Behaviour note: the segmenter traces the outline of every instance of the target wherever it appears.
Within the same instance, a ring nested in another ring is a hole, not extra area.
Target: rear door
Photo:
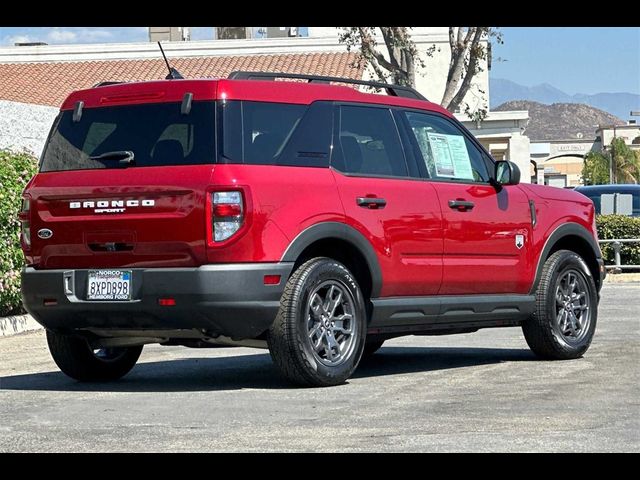
[[[471,294],[526,293],[530,285],[530,273],[532,262],[530,209],[527,196],[518,186],[505,186],[499,191],[488,183],[493,162],[467,133],[451,120],[441,115],[412,111],[404,111],[408,129],[412,132],[427,171],[430,186],[435,187],[442,211],[444,236],[443,265],[443,280],[439,291],[440,295]]]
[[[418,167],[414,158],[406,158],[394,117],[389,108],[379,106],[339,105],[336,111],[336,128],[331,162],[346,216],[346,222],[364,235],[374,247],[382,270],[383,282],[381,296],[418,296],[436,294],[439,288],[442,274],[442,232],[440,208],[434,187],[419,178]]]
[[[40,172],[30,186],[32,246],[27,255],[35,265],[41,268],[93,268],[131,266],[192,266],[202,264],[206,258],[205,243],[205,191],[210,181],[215,160],[215,106],[213,101],[194,101],[189,112],[182,112],[180,103],[154,103],[85,108],[80,117],[69,110],[60,113],[42,157]],[[38,231],[48,228],[53,234],[48,238],[39,238]]]

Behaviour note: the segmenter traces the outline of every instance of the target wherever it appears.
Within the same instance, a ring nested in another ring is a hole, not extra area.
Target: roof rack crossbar
[[[421,100],[427,100],[425,97],[412,87],[378,82],[361,80],[339,77],[275,72],[237,71],[229,73],[228,79],[245,80],[274,80],[277,78],[301,79],[308,80],[308,83],[327,83],[334,82],[363,85],[385,90],[388,95]]]

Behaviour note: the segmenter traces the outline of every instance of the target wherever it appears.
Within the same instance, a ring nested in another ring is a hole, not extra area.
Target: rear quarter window
[[[245,101],[226,101],[219,104],[220,127],[222,140],[220,161],[228,163],[240,163],[258,165],[273,165],[315,167],[328,167],[331,148],[332,108],[330,102],[315,102],[310,105],[306,105]]]

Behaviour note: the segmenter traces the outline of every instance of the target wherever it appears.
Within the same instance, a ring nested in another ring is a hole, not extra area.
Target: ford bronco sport
[[[126,374],[135,364],[145,343],[188,346],[245,345],[268,348],[282,375],[298,385],[323,386],[341,384],[351,376],[363,355],[373,354],[385,340],[399,336],[465,333],[488,327],[521,326],[530,349],[544,359],[578,358],[588,349],[595,331],[600,288],[605,274],[595,229],[593,204],[586,196],[567,190],[519,183],[519,168],[509,161],[496,161],[452,115],[408,87],[325,77],[235,71],[227,80],[171,80],[100,85],[73,93],[64,101],[42,154],[39,171],[24,191],[21,243],[28,263],[21,278],[25,308],[45,327],[52,357],[63,372],[80,381],[113,380]],[[388,95],[365,93],[335,82],[373,85]]]

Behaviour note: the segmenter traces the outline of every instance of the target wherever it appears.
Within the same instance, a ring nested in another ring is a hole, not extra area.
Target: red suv
[[[49,136],[37,174],[24,191],[21,243],[27,260],[22,286],[25,307],[46,329],[51,355],[64,373],[83,382],[121,378],[134,366],[145,343],[202,347],[224,344],[268,347],[275,363],[287,379],[302,385],[322,386],[342,383],[354,372],[362,356],[372,354],[388,339],[399,336],[465,333],[488,327],[522,326],[529,347],[542,358],[565,359],[582,356],[593,338],[604,268],[597,240],[592,202],[581,194],[551,187],[519,184],[520,173],[515,163],[495,160],[451,114],[410,88],[362,81],[300,75],[236,72],[227,80],[172,80],[101,85],[72,93],[63,104]],[[387,95],[364,93],[332,82],[367,84],[386,91]]]

